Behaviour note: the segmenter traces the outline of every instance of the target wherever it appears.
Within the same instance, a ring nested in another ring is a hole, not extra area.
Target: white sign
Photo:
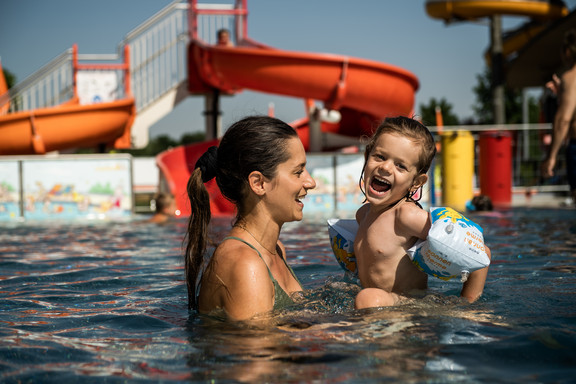
[[[78,97],[81,105],[92,104],[104,102],[110,102],[116,100],[118,83],[116,72],[106,71],[78,71],[76,76]]]

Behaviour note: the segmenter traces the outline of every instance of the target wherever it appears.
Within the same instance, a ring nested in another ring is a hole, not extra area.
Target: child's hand
[[[489,266],[472,272],[463,286],[460,296],[464,298],[471,303],[476,301],[482,294],[487,276],[488,272]],[[487,246],[485,247],[488,258],[491,260],[491,251]]]

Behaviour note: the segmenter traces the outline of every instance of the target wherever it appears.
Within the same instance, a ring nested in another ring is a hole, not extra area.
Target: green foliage
[[[203,132],[182,135],[179,141],[175,140],[167,135],[160,135],[150,140],[148,144],[145,148],[139,149],[120,150],[119,153],[128,153],[135,157],[153,157],[166,150],[182,145],[186,145],[197,142],[201,142],[205,139],[205,135]]]
[[[476,119],[478,124],[494,124],[493,101],[491,82],[491,70],[487,67],[483,74],[477,74],[477,85],[472,89],[476,95],[477,102],[473,107]],[[507,124],[518,124],[522,123],[523,96],[521,91],[510,88],[505,86],[504,92],[505,100],[505,115]],[[537,100],[533,97],[528,97],[528,123],[537,123],[539,115],[539,105]]]
[[[7,85],[8,89],[12,88],[17,82],[17,79],[15,75],[7,69],[4,69],[3,67],[3,72]]]
[[[433,126],[437,125],[436,118],[436,107],[441,107],[443,124],[446,125],[458,125],[459,121],[458,117],[452,112],[453,106],[447,102],[445,98],[440,99],[439,101],[432,97],[428,105],[422,104],[420,106],[420,113],[423,123],[428,126]]]

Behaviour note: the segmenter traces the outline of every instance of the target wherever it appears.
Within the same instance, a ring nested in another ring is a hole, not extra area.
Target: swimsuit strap
[[[222,240],[234,239],[239,241],[247,245],[256,251],[259,256],[264,263],[268,271],[269,275],[274,287],[274,305],[273,309],[276,310],[284,308],[295,303],[292,299],[280,285],[274,277],[271,272],[267,265],[264,261],[261,254],[253,245],[242,239],[234,236],[228,236]],[[292,275],[301,287],[300,281],[297,278],[294,272],[283,257],[281,257],[284,263]]]
[[[256,251],[261,259],[264,261],[260,252],[253,245],[242,239],[238,237],[234,236],[229,236],[222,239],[225,240],[230,239],[234,239],[242,242],[250,247]],[[289,265],[284,257],[280,257],[296,281],[301,285],[301,284],[290,265]],[[268,270],[270,276],[272,280],[276,281],[270,271],[268,267],[265,262],[265,264]],[[277,250],[280,251],[279,253],[281,254],[281,251],[277,245]]]
[[[258,249],[254,247],[254,246],[243,239],[240,238],[235,236],[228,236],[223,239],[223,241],[225,240],[232,239],[237,240],[247,245],[257,252],[258,256],[264,261],[261,254],[258,250]],[[265,265],[268,271],[270,277],[274,282],[275,280],[271,272],[268,267],[268,265],[264,262]]]

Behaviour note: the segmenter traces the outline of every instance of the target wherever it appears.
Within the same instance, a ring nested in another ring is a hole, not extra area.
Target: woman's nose
[[[316,183],[307,170],[306,171],[306,178],[304,184],[304,188],[307,189],[313,189],[316,187]]]

